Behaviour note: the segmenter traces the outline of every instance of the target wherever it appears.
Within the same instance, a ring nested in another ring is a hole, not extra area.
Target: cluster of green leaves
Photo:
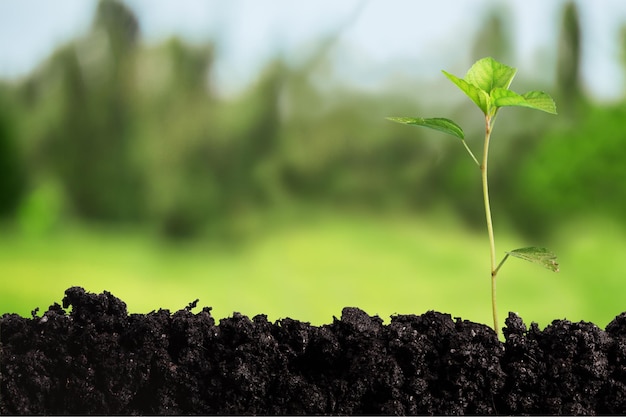
[[[556,106],[553,99],[543,91],[531,91],[521,95],[509,89],[511,83],[518,70],[500,63],[491,57],[487,57],[476,62],[469,70],[464,78],[460,78],[443,70],[444,75],[449,79],[470,98],[485,115],[493,120],[500,107],[524,107],[543,111],[552,114],[556,114]],[[389,117],[390,120],[405,124],[423,126],[443,132],[464,140],[465,136],[463,129],[451,119],[443,118]]]

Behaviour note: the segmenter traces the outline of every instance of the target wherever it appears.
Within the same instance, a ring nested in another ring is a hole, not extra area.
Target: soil
[[[388,325],[356,308],[345,308],[340,319],[334,318],[332,324],[317,326],[287,318],[271,324],[263,314],[250,318],[236,313],[216,324],[207,306],[194,314],[197,301],[172,314],[167,309],[145,314],[127,314],[126,304],[108,292],[93,294],[75,286],[66,291],[62,307],[55,302],[44,315],[27,318],[7,313],[0,318],[1,368],[0,414],[446,414],[626,414],[626,312],[615,318],[604,331],[591,323],[557,320],[541,331],[535,323],[528,328],[520,317],[510,313],[504,329],[505,343],[500,342],[490,327],[431,311],[421,315],[394,315]]]

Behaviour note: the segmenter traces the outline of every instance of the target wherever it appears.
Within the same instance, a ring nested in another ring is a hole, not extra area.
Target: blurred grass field
[[[270,225],[240,246],[222,245],[212,241],[200,240],[178,245],[151,239],[142,231],[125,230],[65,229],[45,238],[19,235],[5,231],[0,237],[0,274],[3,278],[0,296],[0,313],[17,313],[26,317],[37,306],[42,314],[53,302],[61,302],[64,290],[71,286],[81,286],[92,292],[109,291],[126,302],[130,313],[144,313],[164,307],[175,312],[199,297],[199,306],[212,306],[215,319],[229,317],[235,310],[247,315],[266,314],[270,320],[289,317],[319,325],[332,322],[344,306],[356,306],[387,321],[392,314],[420,314],[428,310],[436,310],[491,326],[488,245],[485,234],[469,230],[453,217],[443,214],[425,217],[401,215],[383,217],[325,212],[312,212]],[[509,310],[519,313],[528,325],[533,320],[543,327],[555,319],[586,320],[603,327],[626,308],[626,263],[624,256],[626,245],[625,231],[608,221],[587,219],[566,225],[547,242],[529,242],[496,226],[496,243],[498,252],[529,245],[546,245],[558,254],[562,272],[557,274],[517,259],[510,259],[500,272],[498,285],[499,309],[502,326]]]

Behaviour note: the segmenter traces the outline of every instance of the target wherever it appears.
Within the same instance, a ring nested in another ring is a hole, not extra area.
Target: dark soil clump
[[[539,414],[626,414],[626,312],[620,315],[603,330],[590,323],[556,320],[542,332],[534,323],[528,330],[520,317],[510,313],[504,331],[506,342],[502,344],[489,327],[434,312],[393,317],[388,325],[356,308],[344,308],[341,318],[320,327],[288,318],[272,323],[262,314],[251,319],[238,313],[215,324],[210,307],[193,314],[197,301],[172,315],[168,310],[128,315],[125,303],[107,292],[96,295],[77,287],[67,289],[62,307],[55,303],[42,317],[23,318],[14,314],[4,314],[0,320],[0,414]]]

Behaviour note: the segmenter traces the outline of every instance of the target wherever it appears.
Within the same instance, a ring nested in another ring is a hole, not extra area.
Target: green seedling
[[[510,256],[515,257],[539,264],[555,272],[560,271],[555,255],[546,249],[537,247],[526,247],[506,252],[504,257],[498,265],[496,261],[496,253],[488,187],[488,156],[490,140],[497,113],[501,107],[523,107],[539,110],[552,114],[556,114],[556,106],[552,98],[546,93],[539,91],[531,91],[521,95],[508,89],[517,71],[516,69],[505,65],[489,57],[476,62],[462,79],[442,70],[443,74],[468,96],[479,108],[483,112],[485,119],[485,133],[482,158],[482,163],[477,159],[466,142],[464,132],[458,124],[448,118],[431,118],[391,117],[387,119],[404,124],[427,127],[451,135],[460,139],[462,144],[481,172],[484,207],[485,211],[490,248],[491,262],[491,293],[494,330],[499,336],[499,330],[496,301],[496,277],[501,267]]]

